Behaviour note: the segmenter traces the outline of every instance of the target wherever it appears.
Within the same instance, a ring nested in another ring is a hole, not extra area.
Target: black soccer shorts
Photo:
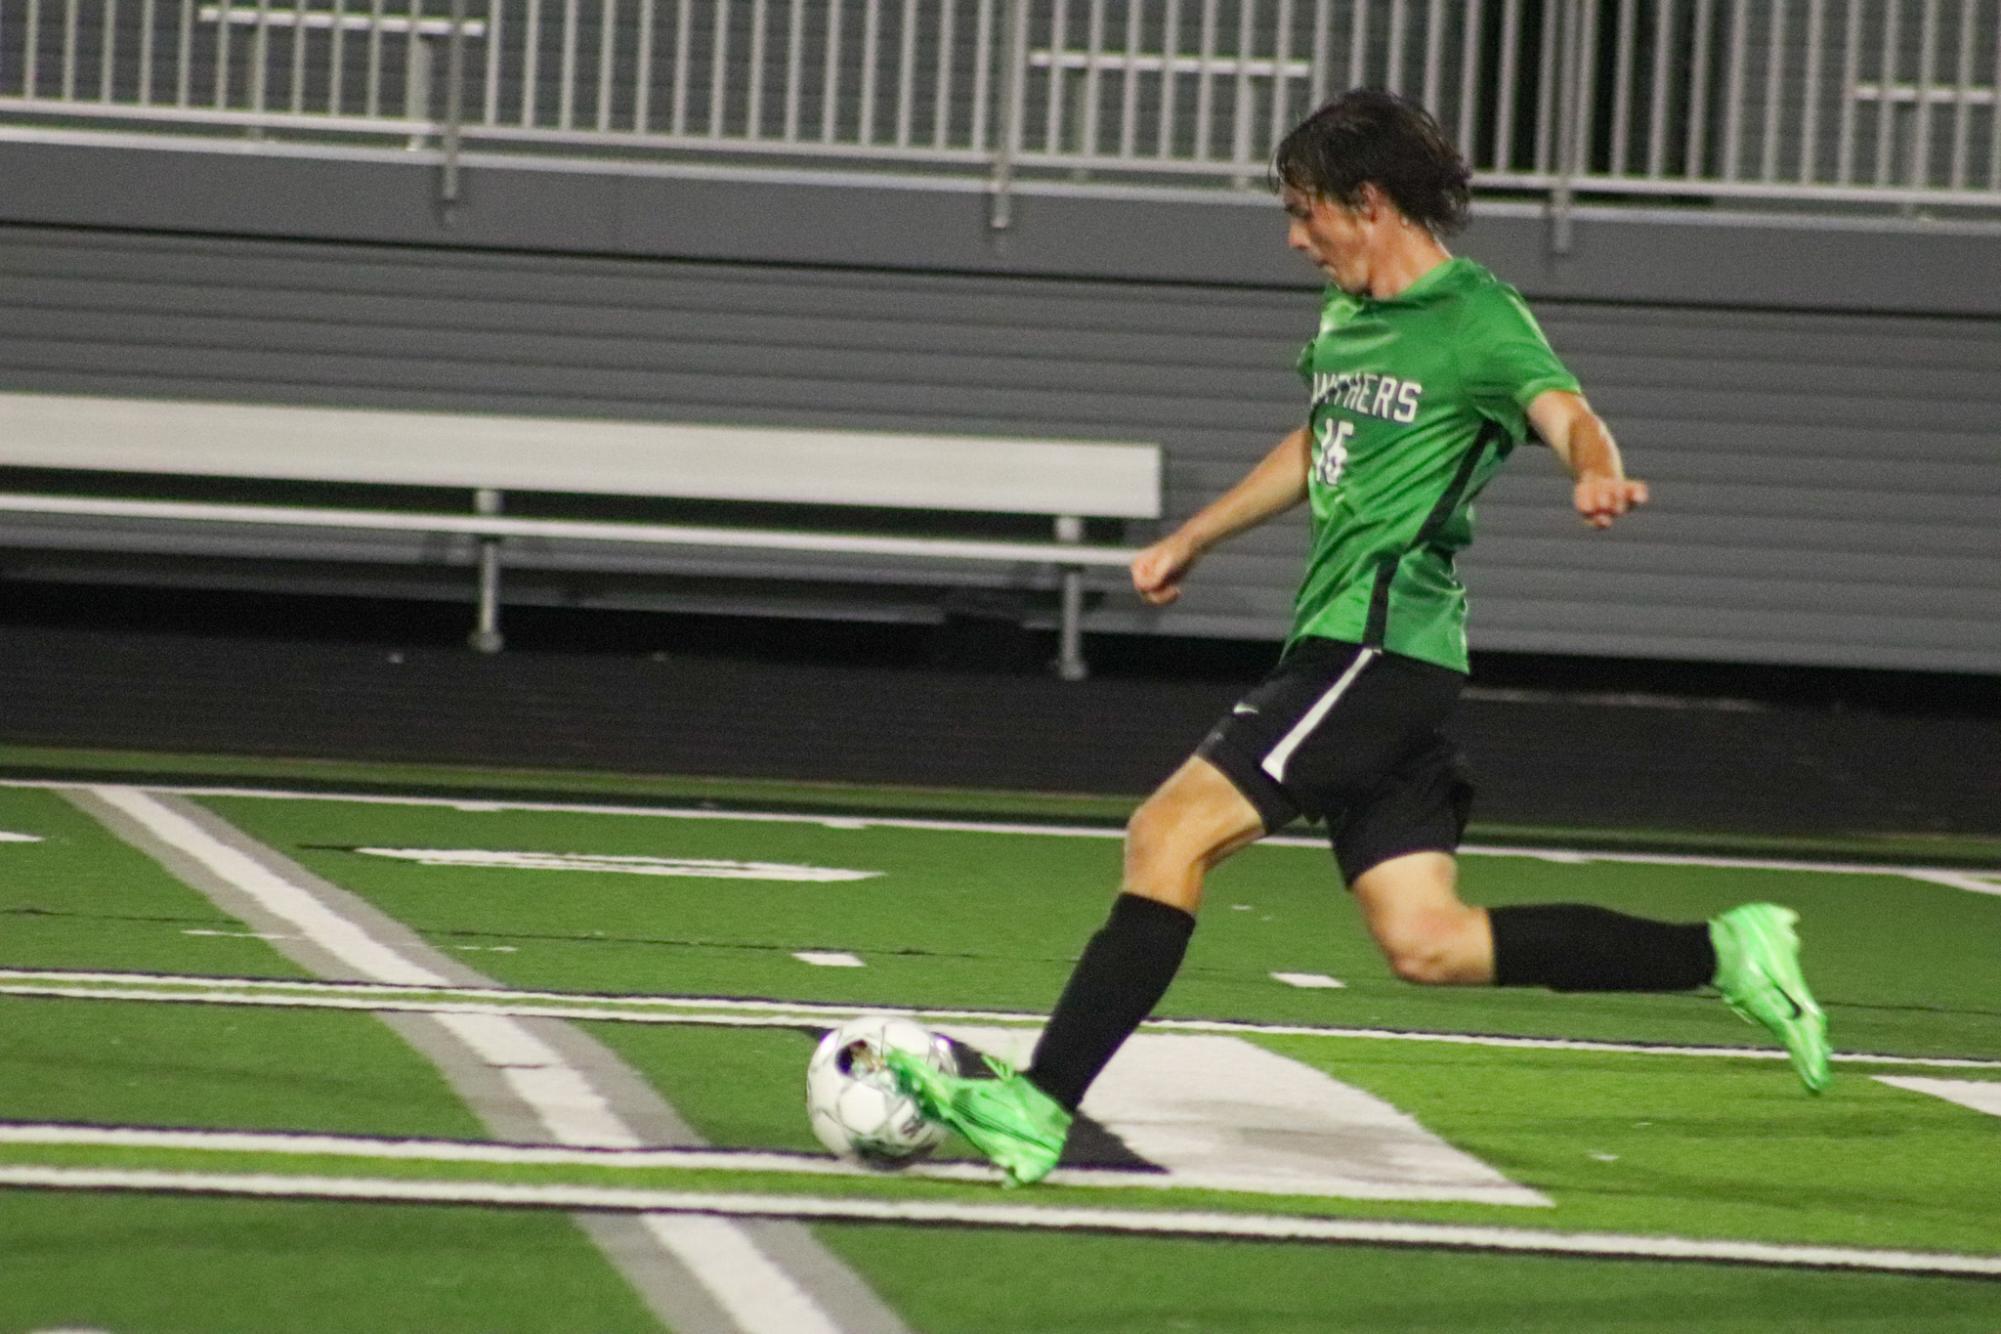
[[[1457,850],[1474,795],[1471,778],[1456,747],[1442,732],[1464,682],[1462,674],[1418,659],[1311,636],[1294,646],[1266,679],[1244,696],[1203,741],[1196,752],[1223,772],[1257,809],[1269,834],[1301,816],[1325,820],[1338,864],[1347,883],[1383,861],[1412,852]]]

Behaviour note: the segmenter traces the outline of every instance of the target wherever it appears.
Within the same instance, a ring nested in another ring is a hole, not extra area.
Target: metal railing
[[[1467,151],[1482,187],[1548,196],[1561,208],[1581,196],[2001,212],[2001,0],[962,0],[0,0],[0,114],[10,135],[87,137],[106,130],[254,136],[276,152],[331,142],[393,143],[444,154],[449,176],[462,149],[627,162],[766,162],[991,176],[1003,224],[1006,190],[1023,179],[1259,187],[1274,142],[1305,111],[1346,86],[1384,86],[1421,98]]]

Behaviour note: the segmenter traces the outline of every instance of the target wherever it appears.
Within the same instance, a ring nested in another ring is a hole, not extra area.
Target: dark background
[[[277,757],[308,757],[1140,795],[1160,780],[1274,658],[1275,644],[1109,635],[1088,637],[1092,679],[1066,684],[1046,670],[1055,642],[1003,618],[958,613],[939,626],[510,608],[507,651],[488,657],[466,649],[467,610],[443,603],[0,582],[0,738],[13,743]],[[1482,780],[1476,822],[1692,833],[1843,835],[1884,833],[2001,834],[2001,704],[1988,677],[1481,654],[1455,727]]]

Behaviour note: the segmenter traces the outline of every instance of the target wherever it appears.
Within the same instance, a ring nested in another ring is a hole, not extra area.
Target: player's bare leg
[[[1358,876],[1351,887],[1371,934],[1398,977],[1419,984],[1490,984],[1495,978],[1492,928],[1486,910],[1465,904],[1458,896],[1456,859],[1441,851],[1422,851],[1383,861]]]
[[[1225,775],[1205,758],[1193,757],[1186,761],[1135,812],[1127,824],[1122,892],[1154,900],[1193,915],[1199,911],[1206,872],[1265,832],[1258,812]]]
[[[1074,1112],[1089,1084],[1158,1003],[1181,964],[1200,903],[1204,878],[1210,868],[1264,833],[1263,820],[1220,770],[1200,757],[1188,760],[1137,810],[1127,825],[1124,883],[1107,922],[1087,944],[1036,1048],[1031,1070],[1019,1074],[996,1064],[996,1080],[962,1079],[921,1068],[921,1062],[890,1062],[931,1117],[954,1127],[1020,1184],[1037,1181],[1055,1167]]]

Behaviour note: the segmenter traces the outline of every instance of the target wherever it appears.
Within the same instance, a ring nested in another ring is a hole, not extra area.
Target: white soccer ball
[[[943,1072],[956,1072],[956,1063],[948,1042],[908,1017],[873,1015],[849,1020],[825,1035],[809,1061],[806,1080],[807,1108],[813,1133],[834,1155],[877,1167],[897,1167],[931,1152],[946,1137],[944,1128],[925,1119],[914,1100],[902,1093],[881,1052],[892,1047],[908,1052]]]

